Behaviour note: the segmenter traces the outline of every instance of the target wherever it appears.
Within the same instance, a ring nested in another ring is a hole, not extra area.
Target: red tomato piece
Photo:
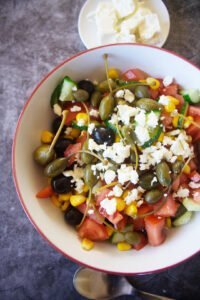
[[[96,204],[98,206],[100,205],[101,201],[105,199],[105,197],[106,199],[108,195],[111,191],[110,189],[106,188],[104,189],[95,196]]]
[[[157,216],[151,215],[146,217],[145,216],[144,222],[145,220],[145,227],[147,234],[149,244],[153,246],[157,246],[163,243],[166,237],[164,229],[165,225],[165,218],[155,217]]]
[[[143,80],[147,78],[148,76],[149,75],[145,72],[141,70],[136,68],[137,69],[132,69],[128,70],[124,73],[122,74],[122,78],[127,81],[132,81]]]
[[[145,235],[141,233],[140,234],[140,239],[139,243],[134,245],[133,248],[138,251],[145,247],[148,243],[148,241]]]
[[[150,88],[149,87],[150,98],[153,99],[157,99],[159,96],[159,89],[155,90],[154,90]]]
[[[141,205],[138,209],[138,218],[134,219],[133,218],[134,230],[138,231],[142,231],[145,227],[144,218],[141,218],[139,217],[151,211],[152,209],[152,207],[151,206],[147,204],[145,204]]]
[[[51,197],[54,193],[54,192],[51,186],[48,186],[39,191],[36,195],[36,197],[42,199]]]
[[[199,130],[195,125],[191,124],[186,130],[187,134],[193,136],[191,137],[195,137],[199,132]]]
[[[192,173],[195,173],[197,168],[197,167],[196,163],[194,159],[192,159],[189,163],[190,168]],[[200,174],[199,175],[200,177]]]
[[[99,224],[93,220],[88,218],[86,218],[83,223],[78,230],[78,234],[80,238],[87,238],[93,241],[102,241],[108,239],[108,234],[105,226],[101,224]]]
[[[178,85],[176,84],[172,84],[168,86],[163,88],[161,94],[168,96],[171,96],[176,97],[178,93]]]
[[[196,171],[194,170],[189,176],[192,181],[197,183],[200,182],[200,174]]]
[[[93,213],[88,215],[88,219],[89,218],[95,221],[100,224],[103,224],[103,220],[102,217],[101,217],[97,214],[95,212]],[[77,207],[77,208],[80,212],[84,214],[86,209],[86,204],[84,203],[78,206]]]
[[[173,181],[172,186],[173,191],[177,191],[179,189],[180,183],[180,176],[179,176]]]
[[[200,117],[200,107],[191,105],[189,105],[188,111],[188,115],[192,116],[193,117]],[[198,120],[200,119],[196,120],[196,121],[200,121]]]
[[[76,115],[81,112],[85,112],[85,109],[81,103],[77,103],[75,104],[70,101],[70,102],[67,103],[65,107],[65,109],[69,110],[69,111],[68,115],[67,115],[65,123],[66,125],[70,125],[72,121],[74,121],[76,119]],[[75,105],[79,107],[80,107],[81,110],[77,112],[74,112],[70,111],[70,110],[74,105],[75,107]]]
[[[127,224],[128,218],[126,215],[124,215],[122,220],[117,223],[117,229],[120,231],[124,229]]]
[[[69,159],[68,166],[72,165],[75,162],[76,158],[76,154],[79,153],[77,152],[81,150],[82,146],[82,144],[81,143],[77,143],[75,144],[70,144],[67,148],[64,153],[64,156],[67,157],[71,155],[73,156],[70,157]],[[75,154],[73,155],[71,154]]]
[[[192,194],[193,198],[194,201],[200,204],[200,189],[195,189]]]
[[[164,112],[162,112],[162,117],[164,117],[164,119],[162,121],[163,125],[167,128],[171,128],[172,126],[172,121],[173,119],[170,115],[170,113]]]
[[[167,217],[171,217],[175,216],[176,213],[180,204],[177,203],[174,199],[172,195],[169,195],[166,201],[162,207],[155,213],[155,216]],[[161,199],[158,203],[154,205],[155,210],[161,203],[162,203],[163,199]]]
[[[123,218],[124,218],[122,214],[117,211],[112,215],[109,215],[105,214],[104,216],[113,224],[115,225],[119,223],[119,222],[123,220]]]

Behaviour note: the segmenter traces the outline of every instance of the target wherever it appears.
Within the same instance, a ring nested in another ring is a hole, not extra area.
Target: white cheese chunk
[[[97,118],[99,115],[99,114],[98,110],[94,109],[91,109],[89,113],[90,115],[91,116],[92,116]]]
[[[162,95],[161,95],[158,102],[159,103],[165,106],[169,104],[169,100],[168,96]]]
[[[130,204],[138,199],[138,190],[136,189],[132,189],[134,190],[129,191],[127,196],[124,198],[126,199],[124,199],[127,205],[131,205]]]
[[[88,133],[91,135],[95,127],[95,124],[94,123],[90,123],[88,126]]]
[[[146,114],[145,110],[141,109],[137,115],[135,116],[135,120],[137,123],[137,125],[139,125],[143,127],[146,125]]]
[[[119,183],[123,184],[127,182],[127,181],[131,181],[133,184],[137,184],[137,183],[139,179],[138,173],[134,170],[132,166],[127,166],[124,164],[120,166],[122,167],[121,168],[117,170],[118,175],[118,179]]]
[[[155,35],[160,33],[161,31],[159,20],[157,14],[153,13],[152,13],[145,16],[143,21],[139,27],[139,33],[140,37],[143,42],[151,40]]]
[[[103,153],[103,157],[105,158],[109,158],[119,164],[124,162],[124,160],[130,156],[130,145],[126,145],[124,146],[122,142],[117,142],[119,143],[115,143],[111,146],[107,146],[104,152]]]
[[[157,114],[152,111],[147,115],[147,127],[151,127],[154,128],[158,125],[159,117]]]
[[[163,85],[166,87],[172,84],[173,82],[173,77],[171,76],[166,76],[163,80]]]
[[[137,127],[136,125],[135,132],[138,139],[141,144],[142,145],[150,139],[150,136],[148,131],[147,128],[139,125]]]
[[[123,194],[123,190],[117,185],[113,188],[113,194],[115,197],[119,197]]]
[[[105,209],[105,210],[108,215],[112,215],[116,212],[117,208],[117,202],[115,198],[110,199],[106,198],[105,199],[101,201],[100,206],[101,208]]]
[[[123,18],[126,17],[131,14],[134,13],[134,12],[136,8],[136,2],[138,1],[132,0],[112,0],[113,5],[117,12],[119,18]]]
[[[118,43],[128,42],[132,43],[136,43],[136,36],[134,34],[130,34],[127,32],[128,33],[124,32],[119,32],[119,34],[118,32],[114,38],[113,36],[113,42]]]
[[[134,107],[131,107],[127,105],[119,105],[117,106],[119,119],[120,120],[126,125],[129,125],[131,117],[135,116],[137,113],[139,109]]]
[[[192,182],[189,183],[189,186],[193,189],[199,189],[200,187],[200,183],[197,183],[192,181]]]
[[[76,105],[74,106],[69,110],[72,112],[77,112],[81,111],[81,107]]]
[[[109,184],[113,182],[116,176],[115,172],[112,170],[107,170],[104,174],[104,179],[107,185],[108,184]]]
[[[180,187],[178,191],[176,191],[178,192],[174,194],[175,197],[184,198],[188,197],[190,192],[189,189],[181,187]]]

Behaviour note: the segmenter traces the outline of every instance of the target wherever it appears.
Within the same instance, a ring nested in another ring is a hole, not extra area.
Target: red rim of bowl
[[[111,44],[97,47],[80,52],[65,60],[50,71],[38,84],[35,88],[23,107],[17,122],[16,130],[14,136],[12,148],[12,172],[15,186],[19,199],[24,210],[28,218],[35,228],[40,234],[55,250],[59,252],[67,258],[76,263],[95,270],[104,272],[112,274],[116,274],[129,276],[136,275],[145,275],[164,271],[168,269],[176,266],[188,260],[199,253],[200,253],[200,249],[196,252],[187,258],[176,263],[162,268],[144,272],[128,272],[130,273],[122,272],[116,272],[93,267],[88,264],[83,263],[80,261],[70,256],[62,250],[53,244],[35,223],[25,204],[19,188],[16,172],[15,155],[16,140],[17,138],[18,132],[21,122],[23,116],[27,107],[33,96],[43,83],[43,82],[47,80],[49,76],[51,76],[55,71],[68,62],[80,56],[98,49],[109,47],[124,46],[126,45],[135,47],[140,46],[140,47],[153,48],[160,51],[166,52],[183,60],[191,65],[200,71],[200,68],[183,57],[169,50],[159,48],[154,46],[137,44],[127,43],[122,43],[118,44]]]

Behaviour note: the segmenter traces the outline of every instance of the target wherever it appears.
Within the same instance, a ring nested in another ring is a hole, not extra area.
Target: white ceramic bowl
[[[34,163],[32,156],[33,150],[39,145],[41,130],[48,129],[51,123],[52,115],[49,103],[51,94],[61,78],[66,74],[77,80],[85,78],[95,79],[99,80],[105,78],[104,66],[102,56],[105,52],[109,54],[109,65],[120,69],[124,71],[134,67],[142,69],[156,77],[163,77],[167,75],[171,75],[182,85],[187,88],[191,87],[197,89],[200,85],[200,70],[196,67],[184,59],[168,51],[148,46],[131,44],[121,44],[117,45],[110,45],[89,50],[78,54],[68,59],[51,71],[39,84],[35,89],[25,105],[18,122],[13,145],[13,174],[17,191],[22,205],[29,218],[35,227],[46,240],[59,251],[69,258],[77,262],[99,270],[116,273],[129,274],[138,274],[157,271],[167,268],[183,261],[195,254],[200,250],[200,237],[199,232],[200,218],[200,214],[197,213],[189,224],[180,228],[170,230],[166,242],[160,246],[156,247],[148,246],[138,252],[137,251],[119,252],[114,246],[107,243],[96,243],[95,248],[89,252],[82,250],[75,230],[65,223],[61,212],[49,200],[40,200],[35,198],[36,192],[45,185],[46,180],[43,176],[41,169]]]

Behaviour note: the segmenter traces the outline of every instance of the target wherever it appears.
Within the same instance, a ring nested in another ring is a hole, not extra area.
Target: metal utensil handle
[[[142,291],[138,291],[140,296],[143,298],[141,299],[150,300],[174,300],[176,299],[166,297],[153,294]]]

